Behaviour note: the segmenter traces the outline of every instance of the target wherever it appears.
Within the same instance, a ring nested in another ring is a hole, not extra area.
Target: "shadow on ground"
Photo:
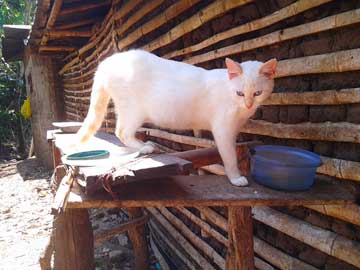
[[[36,158],[30,158],[18,162],[16,163],[16,167],[19,174],[20,174],[24,181],[33,180],[37,180],[41,178],[49,179],[51,175],[52,171],[47,169],[41,165],[40,161]]]

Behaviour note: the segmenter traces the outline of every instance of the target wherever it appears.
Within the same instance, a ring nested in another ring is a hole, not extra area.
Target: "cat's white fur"
[[[149,153],[154,150],[153,145],[145,143],[135,138],[135,132],[144,123],[151,123],[164,128],[175,129],[208,130],[212,132],[225,166],[226,173],[233,185],[240,186],[248,185],[247,179],[239,173],[235,149],[235,141],[240,128],[255,112],[257,108],[271,93],[274,85],[273,78],[277,63],[274,58],[264,64],[257,61],[250,61],[239,64],[226,58],[227,69],[220,69],[208,70],[185,63],[164,59],[147,52],[139,50],[133,50],[128,52],[118,53],[104,60],[99,66],[95,75],[94,80],[89,111],[82,127],[78,133],[80,141],[84,142],[98,130],[104,117],[110,97],[114,100],[117,118],[116,127],[116,134],[125,145],[138,149],[145,153]],[[254,92],[261,90],[262,94],[254,97]],[[245,96],[239,96],[236,91],[241,91]]]

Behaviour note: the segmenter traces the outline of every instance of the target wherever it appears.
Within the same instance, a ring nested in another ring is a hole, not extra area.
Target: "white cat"
[[[275,58],[265,63],[250,61],[239,64],[227,58],[226,63],[227,69],[220,69],[208,70],[185,63],[164,59],[150,53],[139,50],[132,50],[114,55],[104,60],[99,66],[94,78],[89,111],[82,127],[78,133],[80,142],[84,142],[98,130],[106,112],[109,99],[113,99],[117,116],[115,133],[126,146],[138,149],[143,153],[150,153],[154,151],[154,147],[135,138],[136,131],[144,123],[151,123],[163,128],[175,129],[208,130],[212,131],[214,137],[224,164],[226,173],[233,185],[244,186],[248,184],[247,179],[239,173],[235,147],[236,137],[240,128],[255,112],[257,108],[272,92],[274,84],[273,78],[276,70],[277,62]]]

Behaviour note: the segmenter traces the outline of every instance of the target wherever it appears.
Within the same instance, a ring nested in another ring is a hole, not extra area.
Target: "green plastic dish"
[[[72,154],[67,156],[67,160],[78,160],[95,159],[104,158],[109,156],[109,151],[105,150],[95,150],[91,151],[87,151],[75,153]]]

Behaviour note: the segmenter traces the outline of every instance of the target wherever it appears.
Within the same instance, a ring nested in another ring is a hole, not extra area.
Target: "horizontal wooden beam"
[[[89,19],[77,21],[70,23],[63,24],[59,25],[57,25],[53,28],[56,30],[67,30],[73,28],[75,28],[87,25],[92,25],[97,22],[102,20],[100,19],[102,18],[98,18],[94,17]]]
[[[286,139],[298,139],[313,140],[328,141],[347,142],[360,143],[360,125],[344,122],[338,122],[334,123],[330,122],[320,123],[311,123],[309,122],[305,123],[293,124],[273,123],[262,120],[250,120],[241,128],[240,132],[267,136]]]
[[[43,45],[45,46],[40,46],[39,49],[40,52],[71,52],[76,50],[76,47],[64,46],[48,46]]]
[[[131,33],[128,34],[119,40],[118,45],[119,50],[122,50],[140,38],[163,25],[191,7],[201,0],[184,0],[175,3],[168,8],[163,12],[158,15],[147,22],[141,25],[135,30]]]
[[[354,24],[360,22],[360,9],[357,9],[327,17],[316,21],[289,28],[282,29],[269,34],[252,39],[247,40],[202,54],[191,57],[186,59],[185,62],[192,64],[196,64],[220,58],[234,54],[238,54],[258,48],[268,46],[288,40],[310,35],[325,31],[334,29]]]
[[[345,104],[360,103],[360,88],[349,88],[351,89],[331,90],[320,91],[310,92],[292,92],[272,93],[268,99],[264,103],[264,105],[336,105]]]
[[[87,2],[80,2],[83,3],[83,4],[76,7],[73,7],[61,10],[59,14],[59,16],[70,15],[75,13],[84,12],[91,10],[97,9],[106,6],[110,6],[111,4],[111,0],[103,0],[98,3],[86,4],[85,3]]]
[[[220,15],[234,8],[239,7],[248,3],[252,2],[254,0],[240,0],[236,1],[230,0],[217,0],[201,10],[194,15],[184,21],[180,23],[165,34],[145,45],[142,49],[149,51],[153,51],[168,44],[186,34],[198,28],[203,24]]]
[[[68,30],[47,30],[45,34],[48,38],[48,40],[58,39],[71,37],[75,37],[79,38],[80,37],[87,38],[91,36],[91,31],[86,31]]]

